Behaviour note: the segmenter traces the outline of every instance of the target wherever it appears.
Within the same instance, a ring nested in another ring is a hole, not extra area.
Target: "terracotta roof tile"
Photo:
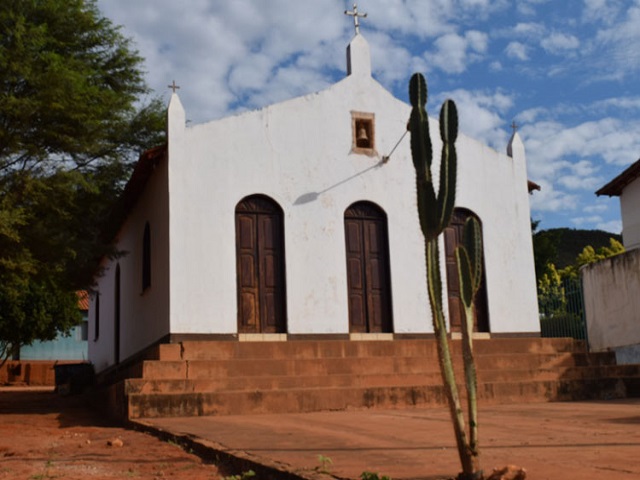
[[[89,309],[89,299],[88,292],[84,290],[81,290],[76,292],[78,299],[78,306],[79,310],[88,311]]]

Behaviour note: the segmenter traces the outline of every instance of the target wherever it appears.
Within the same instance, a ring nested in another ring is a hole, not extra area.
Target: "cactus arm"
[[[467,401],[469,425],[469,450],[471,455],[477,457],[478,455],[478,433],[477,410],[477,378],[473,351],[472,336],[474,320],[473,300],[474,294],[471,266],[469,260],[469,256],[464,246],[458,246],[455,251],[461,298],[464,309],[464,320],[462,323],[462,350],[465,380],[465,385],[467,392]]]
[[[464,226],[462,243],[469,257],[470,267],[472,275],[474,296],[479,289],[482,277],[482,241],[481,228],[478,220],[474,217],[469,217],[466,221]]]
[[[464,306],[464,313],[465,317],[462,330],[462,347],[469,420],[469,448],[471,456],[477,459],[478,455],[477,389],[477,377],[473,352],[472,336],[474,321],[474,298],[479,289],[482,275],[482,242],[479,222],[473,217],[469,217],[465,223],[463,231],[462,245],[458,246],[455,251],[462,302]]]
[[[447,336],[446,324],[442,306],[442,284],[439,263],[439,255],[438,238],[426,242],[426,257],[429,297],[432,313],[432,318],[438,354],[441,375],[453,424],[459,457],[464,472],[474,472],[475,468],[472,462],[473,457],[469,453],[469,448],[466,436],[465,422],[454,372],[452,359]]]
[[[437,200],[437,212],[439,213],[438,224],[440,233],[451,221],[454,207],[457,176],[457,154],[455,144],[458,132],[458,120],[457,109],[453,100],[446,100],[442,106],[440,113],[440,135],[443,143],[440,166],[440,179],[439,190]]]
[[[413,162],[416,173],[417,200],[421,229],[425,238],[431,239],[438,223],[437,212],[433,207],[437,202],[430,169],[432,156],[432,146],[430,138],[428,117],[425,107],[427,99],[427,88],[425,78],[420,74],[414,74],[411,78],[409,89],[410,98],[412,105],[412,109],[408,127],[411,132],[411,149]]]
[[[473,304],[473,282],[469,256],[465,247],[461,245],[455,248],[455,253],[460,289],[460,298],[465,308]]]
[[[411,149],[414,166],[419,176],[426,175],[427,181],[431,182],[430,171],[432,155],[432,147],[429,130],[429,122],[427,112],[425,108],[428,96],[426,81],[421,74],[417,73],[411,77],[409,88],[409,95],[412,107],[412,110],[409,123],[409,129],[411,132]]]

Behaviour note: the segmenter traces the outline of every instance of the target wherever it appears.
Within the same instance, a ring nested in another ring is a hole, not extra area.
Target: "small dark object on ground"
[[[54,366],[55,374],[55,384],[56,392],[62,395],[76,394],[80,394],[93,385],[94,377],[94,369],[92,364],[88,363],[77,363],[73,364],[59,364]]]

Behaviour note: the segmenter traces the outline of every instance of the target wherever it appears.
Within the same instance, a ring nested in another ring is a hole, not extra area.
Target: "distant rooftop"
[[[640,159],[639,159],[611,181],[595,192],[598,196],[602,195],[615,196],[620,196],[625,187],[637,178],[640,177]]]

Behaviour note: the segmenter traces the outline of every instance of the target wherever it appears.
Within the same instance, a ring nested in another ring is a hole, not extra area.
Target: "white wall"
[[[640,208],[637,207],[640,205],[640,178],[638,178],[625,187],[620,197],[622,224],[623,222],[623,242],[626,250],[629,250],[640,247]]]
[[[156,169],[137,205],[120,230],[117,237],[117,248],[125,253],[122,257],[112,260],[103,260],[104,274],[97,280],[96,295],[100,295],[100,330],[97,340],[95,333],[95,294],[91,300],[89,314],[89,358],[98,372],[114,363],[115,276],[116,266],[120,264],[121,284],[121,296],[120,357],[121,361],[153,343],[169,333],[169,264],[167,198],[167,162],[161,162]],[[144,227],[148,220],[150,227],[151,249],[151,286],[142,292],[142,252]]]
[[[288,333],[345,333],[349,331],[343,218],[345,210],[354,202],[364,200],[375,202],[388,216],[394,332],[432,332],[426,289],[423,240],[418,225],[415,195],[415,175],[410,155],[408,135],[387,164],[379,165],[381,156],[389,152],[404,132],[411,107],[394,98],[369,76],[350,76],[325,91],[241,115],[179,130],[170,157],[171,225],[172,251],[171,331],[175,333],[237,333],[235,241],[234,214],[236,204],[245,196],[260,193],[273,198],[284,210],[288,325]],[[491,330],[495,332],[539,332],[524,152],[511,158],[461,135],[457,143],[460,161],[457,205],[474,211],[483,221]],[[376,148],[379,157],[351,154],[351,111],[375,113]],[[437,121],[431,123],[436,169],[439,159],[440,146]],[[430,108],[433,116],[437,116],[439,106]]]
[[[581,273],[584,293],[587,330],[590,348],[595,351],[640,344],[640,282],[640,250],[636,249],[581,268]]]
[[[461,136],[457,143],[459,162],[459,173],[456,205],[472,210],[479,216],[482,222],[485,251],[485,266],[489,312],[490,331],[496,333],[529,333],[540,332],[535,275],[524,147],[517,134],[510,142],[511,156],[502,154],[466,136]]]

